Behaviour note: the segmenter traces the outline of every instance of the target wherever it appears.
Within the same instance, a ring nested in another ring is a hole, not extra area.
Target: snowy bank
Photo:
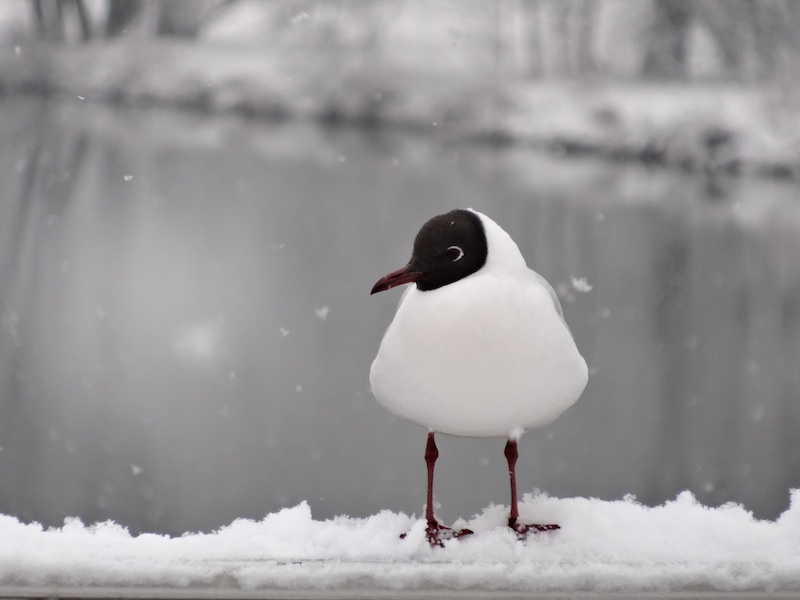
[[[156,39],[144,43],[132,41],[99,41],[71,47],[31,41],[0,52],[0,90],[8,93],[21,91],[51,94],[77,101],[111,102],[139,106],[167,106],[272,119],[295,119],[374,126],[381,125],[444,133],[455,141],[526,145],[563,154],[578,153],[667,165],[695,172],[717,172],[800,179],[800,121],[794,89],[782,85],[660,84],[602,80],[570,81],[523,81],[492,76],[485,69],[452,68],[390,61],[365,67],[362,60],[310,57],[307,51],[254,48],[214,42],[194,43]]]
[[[227,596],[285,591],[315,593],[336,591],[356,596],[392,592],[476,591],[527,594],[550,592],[630,593],[653,592],[731,592],[774,593],[800,590],[800,491],[793,491],[791,507],[775,521],[758,521],[741,506],[729,505],[714,509],[702,506],[687,491],[661,507],[646,507],[631,499],[616,501],[578,498],[560,499],[544,495],[526,496],[520,512],[525,519],[560,523],[563,529],[519,542],[504,525],[505,507],[491,506],[466,523],[476,535],[447,543],[445,548],[430,548],[425,540],[424,522],[408,515],[385,512],[363,519],[345,517],[315,522],[306,503],[271,514],[260,521],[239,520],[211,534],[187,534],[178,538],[147,534],[134,537],[114,522],[88,526],[69,520],[62,528],[49,530],[5,516],[0,519],[0,594],[34,596],[37,589],[62,596],[93,595],[92,590],[124,589],[127,596],[136,595],[136,590],[161,590],[161,594],[176,597],[182,594]]]

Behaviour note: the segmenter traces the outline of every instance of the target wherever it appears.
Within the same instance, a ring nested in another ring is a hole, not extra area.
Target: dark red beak
[[[379,292],[388,290],[394,287],[408,283],[414,282],[423,274],[418,271],[410,271],[407,265],[406,266],[382,277],[373,287],[371,291],[371,295]]]

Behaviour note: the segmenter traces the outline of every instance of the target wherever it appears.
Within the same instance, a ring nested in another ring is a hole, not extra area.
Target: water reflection
[[[439,138],[318,128],[297,124],[279,126],[177,113],[120,111],[78,104],[5,99],[0,130],[0,312],[0,482],[0,511],[53,525],[72,514],[89,521],[112,518],[138,531],[206,530],[308,499],[316,518],[370,514],[384,508],[420,513],[424,493],[423,430],[387,415],[368,394],[367,370],[399,296],[368,297],[374,279],[407,258],[415,230],[431,215],[461,205],[486,211],[510,232],[534,267],[556,284],[593,375],[583,400],[553,425],[522,438],[519,489],[542,488],[554,494],[616,498],[629,493],[654,504],[690,488],[704,502],[742,501],[759,516],[774,517],[787,505],[789,488],[800,485],[800,305],[800,211],[795,185],[746,179],[716,182],[710,193],[705,181],[662,171],[459,146]],[[491,502],[508,502],[502,440],[441,438],[437,490],[444,520],[470,515]],[[585,277],[594,288],[585,295],[572,287],[570,277]]]

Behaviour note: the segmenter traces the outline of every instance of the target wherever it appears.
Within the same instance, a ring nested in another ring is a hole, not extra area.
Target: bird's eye
[[[456,262],[462,258],[463,258],[464,254],[463,250],[457,246],[450,246],[446,252],[446,256],[454,262]]]

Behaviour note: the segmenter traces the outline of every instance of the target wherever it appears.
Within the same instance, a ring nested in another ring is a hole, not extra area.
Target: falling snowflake
[[[579,278],[573,277],[571,279],[572,286],[577,292],[587,293],[593,289],[592,285],[588,284],[586,277]]]

